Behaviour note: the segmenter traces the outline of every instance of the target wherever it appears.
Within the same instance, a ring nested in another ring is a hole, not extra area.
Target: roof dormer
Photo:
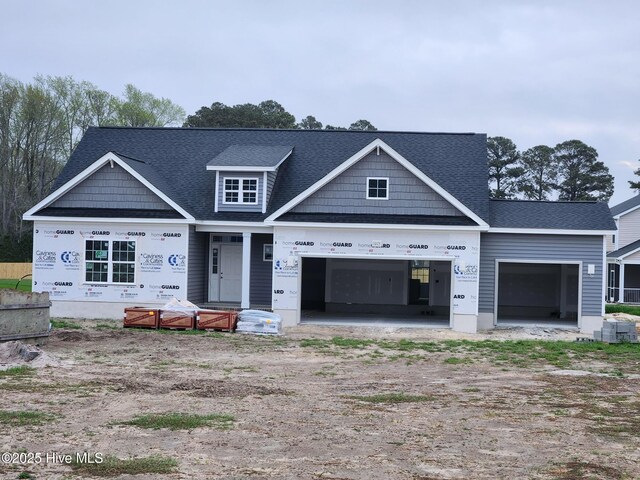
[[[215,212],[224,211],[237,211],[260,212],[265,213],[279,167],[291,154],[294,146],[252,145],[231,145],[207,163],[206,170],[216,171]]]

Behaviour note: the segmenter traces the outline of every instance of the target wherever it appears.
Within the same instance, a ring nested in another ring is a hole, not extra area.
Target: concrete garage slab
[[[401,328],[449,328],[449,319],[445,317],[430,317],[399,315],[377,314],[351,313],[332,313],[316,311],[302,311],[301,318],[301,324],[312,325],[343,326],[367,326]]]

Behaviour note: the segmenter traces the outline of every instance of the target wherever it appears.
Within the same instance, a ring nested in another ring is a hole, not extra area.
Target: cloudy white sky
[[[523,150],[539,144],[554,145],[565,140],[577,138],[594,147],[616,178],[614,204],[634,195],[627,183],[640,163],[640,2],[630,0],[504,1],[355,1],[343,0],[303,1],[110,0],[105,2],[50,0],[0,0],[0,72],[26,82],[36,75],[71,75],[78,80],[87,80],[117,95],[127,82],[183,106],[188,114],[215,101],[233,104],[275,99],[298,119],[311,114],[324,123],[347,126],[361,117],[369,120],[380,130],[478,132],[509,137]]]

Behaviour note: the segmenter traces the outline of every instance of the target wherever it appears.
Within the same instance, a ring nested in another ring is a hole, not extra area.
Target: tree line
[[[558,144],[554,147],[539,145],[520,152],[513,141],[505,137],[488,137],[487,146],[489,173],[489,190],[492,198],[501,199],[554,200],[567,201],[608,201],[613,193],[614,179],[606,165],[598,159],[598,154],[595,148],[589,146],[579,140],[569,140]]]

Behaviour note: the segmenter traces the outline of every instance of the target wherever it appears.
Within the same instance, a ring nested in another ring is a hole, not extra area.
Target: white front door
[[[209,280],[209,302],[218,302],[220,299],[220,244],[211,244],[209,270],[210,279]]]
[[[239,302],[241,300],[242,284],[242,245],[230,244],[221,244],[220,248],[219,265],[220,263],[219,274],[219,301]]]

